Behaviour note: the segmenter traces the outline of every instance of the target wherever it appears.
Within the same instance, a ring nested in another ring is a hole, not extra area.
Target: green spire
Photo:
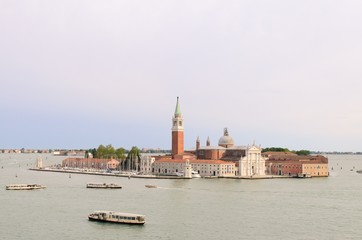
[[[179,102],[179,97],[177,97],[177,102],[175,112],[175,116],[181,116],[181,114]]]

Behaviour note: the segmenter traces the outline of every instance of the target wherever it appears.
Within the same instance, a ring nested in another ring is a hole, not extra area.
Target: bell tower
[[[184,133],[183,120],[180,109],[179,101],[179,97],[177,97],[176,109],[175,110],[174,116],[172,119],[172,157],[173,159],[175,155],[180,155],[184,153]]]

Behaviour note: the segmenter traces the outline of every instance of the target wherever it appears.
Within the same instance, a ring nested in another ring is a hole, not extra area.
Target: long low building
[[[105,170],[107,169],[114,170],[118,169],[119,163],[120,162],[114,159],[108,159],[88,158],[68,158],[62,161],[62,167],[76,168],[80,168],[85,169],[83,168],[94,169],[101,169]]]
[[[300,156],[293,154],[270,154],[268,159],[266,162],[266,168],[267,174],[274,175],[287,175],[291,176],[306,175],[314,177],[324,177],[329,175],[328,158],[321,156]]]
[[[195,171],[202,176],[218,176],[222,177],[231,176],[235,176],[236,169],[235,168],[235,163],[219,160],[212,160],[194,159],[184,158],[176,159],[166,158],[162,158],[152,163],[152,169],[151,174],[159,174],[163,175],[174,174],[183,171],[185,165],[189,163],[191,166],[193,171]]]

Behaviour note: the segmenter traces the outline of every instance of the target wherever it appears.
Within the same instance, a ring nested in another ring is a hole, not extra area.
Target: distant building
[[[76,168],[85,169],[93,169],[108,170],[106,169],[114,170],[118,169],[119,163],[120,162],[114,159],[109,160],[109,159],[86,158],[85,158],[68,158],[62,161],[62,167]]]
[[[145,175],[151,175],[152,173],[152,166],[155,161],[155,158],[148,155],[143,155],[142,157],[141,155],[140,168],[140,172]]]
[[[196,149],[195,153],[198,159],[221,160],[231,162],[235,164],[235,169],[237,169],[235,175],[243,177],[260,176],[265,176],[265,158],[261,154],[261,146],[256,146],[254,142],[252,146],[235,146],[232,138],[229,134],[226,127],[224,130],[224,135],[220,138],[218,142],[218,146],[210,146],[210,138],[207,139],[205,147],[201,147],[199,138],[197,138],[196,143]]]
[[[150,165],[149,159],[145,158],[141,158],[141,166],[147,166],[148,170],[151,168],[153,174],[167,175],[171,175],[182,171],[188,162],[191,166],[193,171],[197,171],[202,176],[209,176],[230,177],[234,176],[249,177],[256,175],[261,176],[265,175],[265,159],[261,154],[261,148],[254,144],[250,146],[234,146],[233,138],[229,136],[227,128],[224,129],[224,135],[219,139],[218,146],[211,146],[209,137],[207,140],[206,145],[207,146],[201,147],[199,137],[196,141],[196,150],[184,151],[184,130],[183,119],[180,108],[179,99],[177,97],[176,109],[172,121],[172,154],[169,156],[155,156],[154,162]]]
[[[265,153],[268,157],[266,164],[267,173],[271,175],[286,175],[290,176],[307,175],[314,177],[320,176],[321,177],[325,177],[329,175],[328,158],[319,155],[317,156],[299,156],[295,154],[291,153],[280,153],[276,152],[272,153],[268,152],[270,153]]]

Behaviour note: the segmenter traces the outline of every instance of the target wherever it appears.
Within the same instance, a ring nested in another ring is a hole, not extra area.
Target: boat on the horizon
[[[45,189],[46,187],[47,186],[36,184],[12,184],[10,185],[6,185],[6,190],[30,190],[41,189]]]
[[[150,188],[157,188],[157,186],[155,185],[145,185],[145,187]]]
[[[111,183],[89,183],[85,186],[88,188],[107,188],[116,189],[120,189],[123,187],[117,184]]]
[[[89,221],[109,222],[111,223],[128,224],[143,225],[145,222],[145,216],[140,214],[126,213],[110,211],[106,211],[102,210],[103,211],[96,211],[88,216]]]

